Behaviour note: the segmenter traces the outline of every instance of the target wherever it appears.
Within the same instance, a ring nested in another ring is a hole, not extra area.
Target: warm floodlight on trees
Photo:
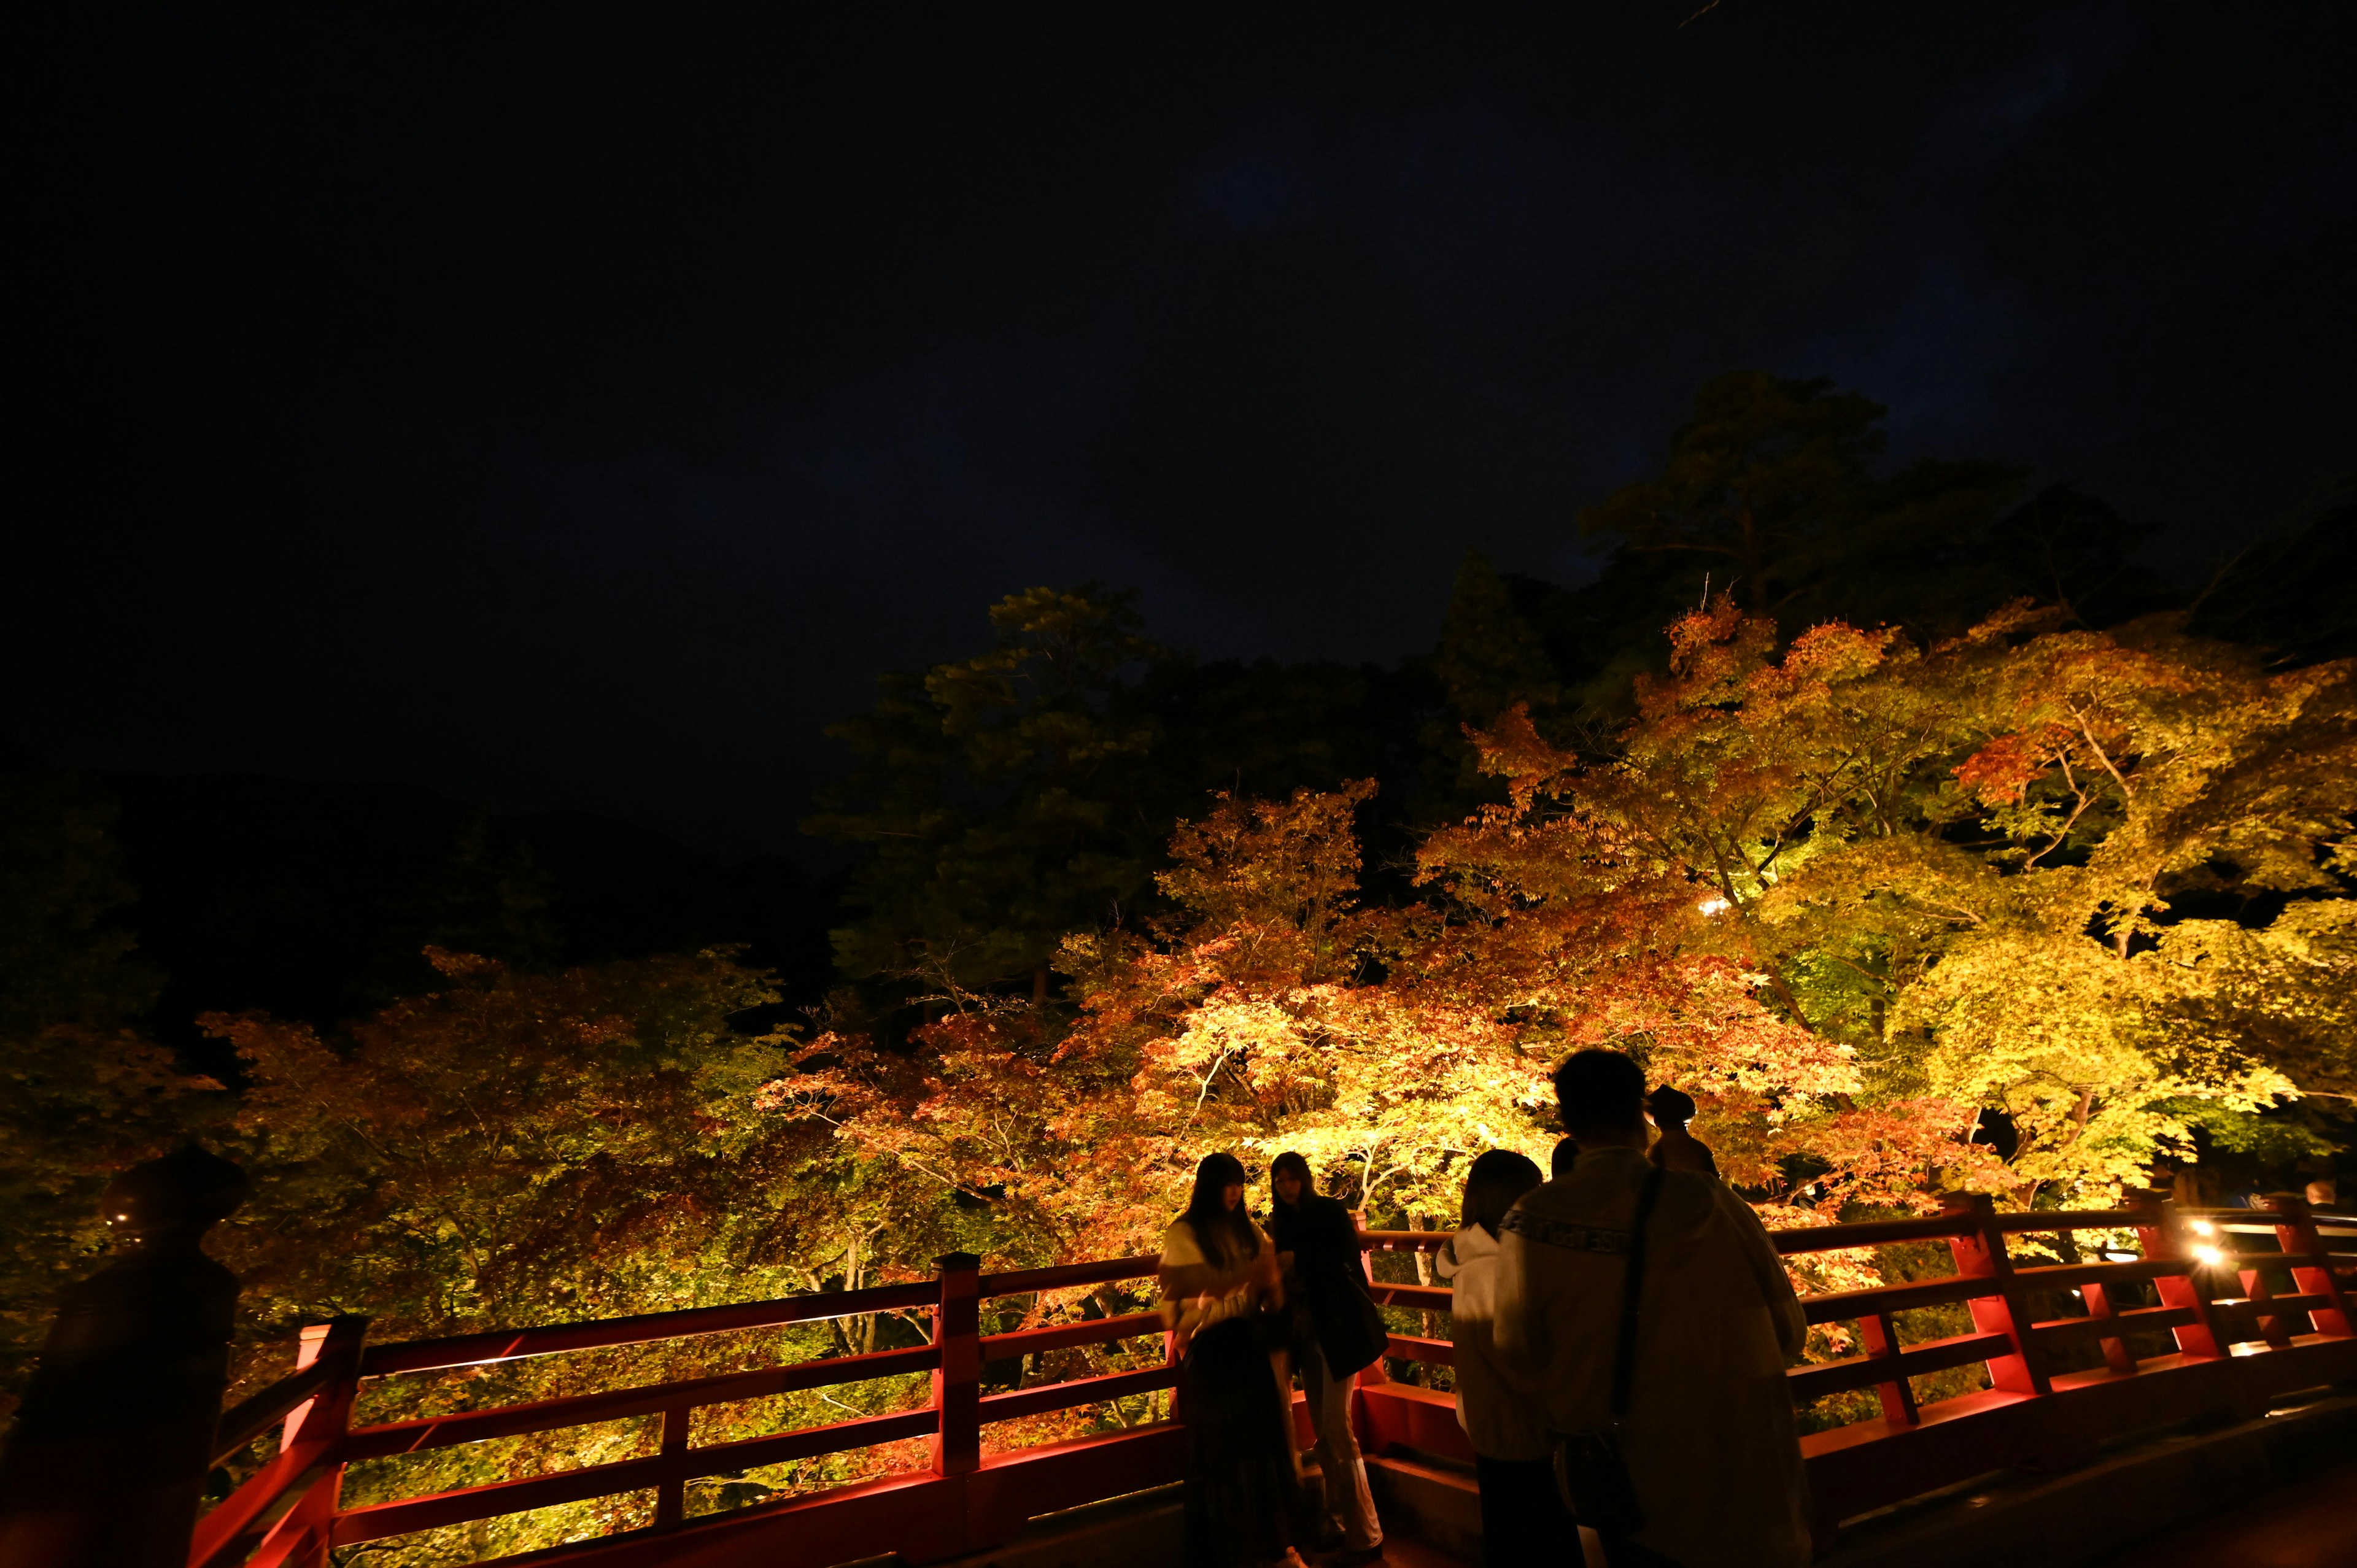
[[[1725,911],[1731,907],[1729,901],[1724,897],[1713,897],[1703,900],[1697,906],[1699,912],[1706,916],[1714,916]]]

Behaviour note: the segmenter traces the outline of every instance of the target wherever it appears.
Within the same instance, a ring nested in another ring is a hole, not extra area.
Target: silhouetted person
[[[1573,1568],[1581,1559],[1575,1527],[1558,1498],[1544,1411],[1517,1369],[1499,1359],[1493,1337],[1500,1225],[1519,1198],[1543,1182],[1535,1163],[1513,1151],[1493,1150],[1480,1155],[1469,1169],[1461,1204],[1462,1226],[1436,1260],[1436,1270],[1454,1286],[1451,1318],[1458,1418],[1476,1455],[1482,1534],[1482,1560],[1487,1568]]]
[[[1621,1531],[1602,1531],[1613,1568],[1669,1563],[1684,1568],[1804,1568],[1811,1557],[1803,1474],[1783,1367],[1803,1344],[1806,1323],[1773,1248],[1754,1213],[1721,1183],[1704,1174],[1653,1166],[1646,1158],[1645,1082],[1635,1062],[1615,1051],[1587,1050],[1572,1055],[1555,1074],[1563,1125],[1581,1146],[1573,1174],[1526,1193],[1501,1225],[1494,1341],[1502,1360],[1522,1369],[1544,1407],[1550,1433],[1580,1435],[1561,1445],[1576,1474],[1593,1477],[1614,1468],[1593,1461],[1604,1434],[1616,1444],[1641,1520]],[[1651,1191],[1625,1408],[1614,1418],[1615,1363],[1638,1211]]]
[[[1697,1110],[1695,1101],[1684,1092],[1665,1084],[1655,1089],[1647,1101],[1647,1111],[1659,1133],[1648,1156],[1652,1163],[1666,1169],[1695,1172],[1716,1177],[1719,1175],[1712,1152],[1686,1131]]]
[[[1559,1179],[1570,1174],[1579,1155],[1579,1145],[1577,1137],[1566,1135],[1555,1144],[1551,1154],[1549,1179]]]
[[[1342,1203],[1317,1192],[1305,1158],[1287,1151],[1272,1163],[1272,1230],[1281,1260],[1286,1260],[1306,1302],[1309,1332],[1296,1348],[1323,1484],[1323,1516],[1329,1526],[1339,1526],[1349,1563],[1378,1559],[1383,1536],[1350,1417],[1351,1376],[1380,1358],[1389,1337],[1366,1285],[1355,1221]]]

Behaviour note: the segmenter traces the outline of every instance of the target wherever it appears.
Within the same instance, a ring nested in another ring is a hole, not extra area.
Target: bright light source
[[[2139,1255],[2134,1252],[2118,1251],[2104,1251],[2101,1255],[2107,1262],[2124,1262],[2139,1261]]]
[[[2215,1234],[2215,1226],[2208,1220],[2196,1219],[2190,1222],[2190,1229],[2197,1234],[2206,1236]]]
[[[2222,1250],[2215,1246],[2203,1245],[2193,1248],[2193,1254],[2197,1262],[2207,1267],[2219,1267],[2223,1265],[2225,1259]]]
[[[1697,906],[1699,912],[1706,916],[1714,916],[1726,910],[1731,907],[1728,900],[1720,897],[1713,897],[1702,900]]]

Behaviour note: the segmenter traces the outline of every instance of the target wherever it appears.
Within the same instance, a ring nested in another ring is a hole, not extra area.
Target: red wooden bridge
[[[612,1568],[748,1563],[814,1568],[894,1552],[909,1564],[947,1561],[1006,1542],[1034,1517],[1163,1485],[1181,1476],[1185,1430],[1175,1419],[1035,1446],[985,1452],[991,1424],[1173,1386],[1168,1364],[985,1395],[983,1365],[1039,1351],[1160,1336],[1153,1312],[981,1333],[982,1303],[1150,1278],[1151,1255],[993,1273],[953,1253],[930,1281],[635,1317],[395,1344],[368,1344],[358,1318],[305,1330],[293,1374],[221,1415],[207,1455],[217,1465],[273,1443],[275,1456],[195,1522],[186,1568],[310,1568],[334,1548],[592,1498],[653,1492],[652,1525],[532,1554],[533,1562]],[[2357,1289],[2357,1217],[2313,1214],[2299,1198],[2271,1199],[2269,1210],[2178,1210],[2162,1197],[2115,1211],[1996,1213],[1986,1198],[1958,1197],[1938,1216],[1781,1231],[1774,1239],[1788,1257],[1914,1240],[1946,1243],[1953,1275],[1803,1298],[1811,1323],[1850,1325],[1863,1354],[1789,1371],[1795,1402],[1872,1389],[1879,1413],[1803,1438],[1823,1551],[1846,1519],[2007,1466],[2061,1469],[2092,1456],[2104,1439],[2207,1417],[2254,1417],[2286,1392],[2357,1380],[2349,1298]],[[350,1424],[360,1385],[462,1367],[869,1314],[913,1311],[931,1318],[931,1343],[383,1424]],[[346,1466],[367,1460],[623,1418],[661,1416],[660,1452],[483,1485],[346,1507],[339,1492]],[[690,1416],[700,1407],[917,1372],[931,1374],[931,1398],[915,1408],[736,1441],[692,1444]],[[1382,1362],[1360,1378],[1355,1412],[1365,1451],[1469,1489],[1452,1462],[1470,1459],[1448,1395],[1384,1375]],[[911,1437],[931,1439],[929,1464],[826,1491],[690,1515],[689,1481]],[[1895,1319],[1910,1309],[1960,1304],[1969,1310],[1971,1332],[1907,1344]],[[1986,1389],[1919,1405],[1909,1379],[1977,1362],[1987,1369]],[[2092,1260],[2026,1265],[2013,1257],[2017,1238],[2043,1237],[2051,1255],[2080,1256],[2073,1235],[2107,1232]],[[1377,1298],[1396,1308],[1447,1313],[1447,1288],[1379,1283]],[[1448,1365],[1448,1341],[1400,1334],[1390,1344],[1394,1361]],[[1362,1237],[1371,1251],[1437,1249],[1443,1233],[1375,1231]]]

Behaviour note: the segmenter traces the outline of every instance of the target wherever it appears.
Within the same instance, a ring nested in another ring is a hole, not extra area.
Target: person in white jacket
[[[1512,1150],[1491,1150],[1476,1159],[1469,1172],[1461,1210],[1463,1227],[1437,1255],[1436,1272],[1454,1286],[1451,1314],[1457,1412],[1477,1458],[1484,1568],[1571,1568],[1581,1560],[1576,1532],[1555,1490],[1544,1412],[1533,1398],[1525,1378],[1500,1360],[1493,1341],[1499,1225],[1517,1200],[1545,1179],[1535,1163]]]
[[[1604,1546],[1615,1568],[1669,1563],[1684,1568],[1805,1568],[1811,1558],[1805,1483],[1784,1367],[1805,1338],[1805,1319],[1767,1234],[1751,1209],[1720,1182],[1699,1171],[1663,1168],[1646,1240],[1630,1399],[1618,1437],[1644,1522]],[[1609,1426],[1610,1389],[1632,1221],[1649,1172],[1644,1078],[1634,1062],[1616,1051],[1577,1052],[1555,1074],[1565,1131],[1579,1141],[1572,1172],[1527,1193],[1501,1222],[1495,1279],[1494,1346],[1501,1359],[1525,1374],[1552,1434]]]

